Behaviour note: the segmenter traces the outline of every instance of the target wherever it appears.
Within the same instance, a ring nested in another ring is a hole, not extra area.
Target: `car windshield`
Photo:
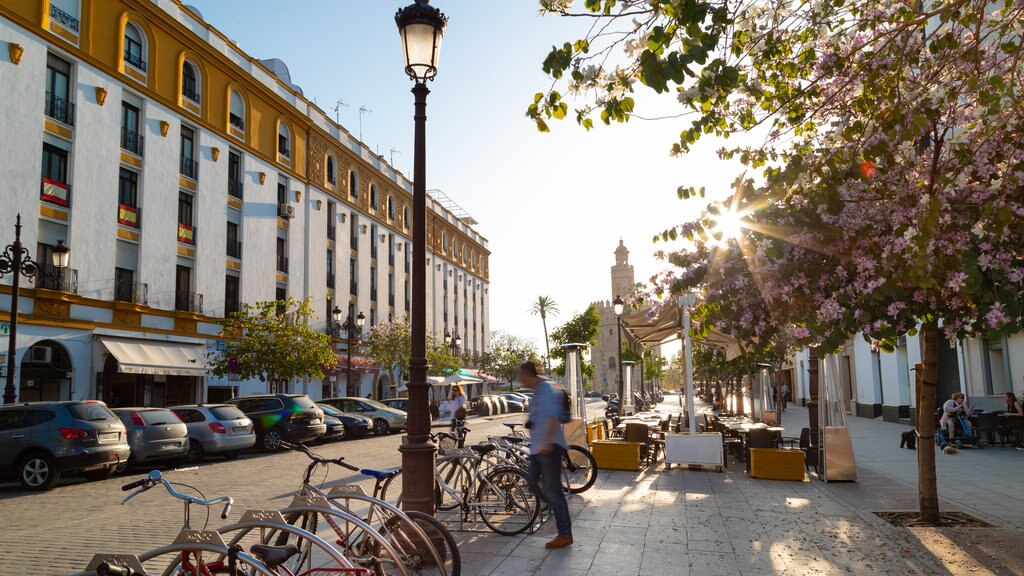
[[[341,413],[337,410],[329,405],[323,404],[316,405],[327,414],[331,416],[339,416]]]
[[[317,405],[307,396],[296,396],[291,398],[291,399],[299,409],[303,410],[318,409]]]
[[[375,408],[387,408],[389,407],[376,401],[371,399],[364,399],[361,401]]]
[[[72,418],[77,420],[95,422],[104,422],[116,420],[118,419],[111,411],[101,404],[89,403],[68,405],[67,408]]]
[[[169,410],[144,410],[138,412],[141,416],[144,422],[148,425],[161,425],[176,424],[181,421]]]
[[[217,420],[232,420],[246,417],[244,413],[236,407],[230,406],[219,406],[210,408],[210,412]]]

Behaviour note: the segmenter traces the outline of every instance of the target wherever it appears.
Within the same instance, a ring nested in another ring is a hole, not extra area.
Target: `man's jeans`
[[[558,535],[572,536],[571,521],[567,503],[561,482],[563,448],[556,447],[552,450],[543,454],[531,455],[527,473],[529,486],[532,491],[546,502],[554,515]],[[540,488],[543,481],[543,489]]]

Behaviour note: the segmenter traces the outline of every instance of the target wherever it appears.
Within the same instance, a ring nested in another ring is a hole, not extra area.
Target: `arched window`
[[[358,199],[359,192],[358,191],[358,178],[357,174],[355,170],[351,170],[349,173],[349,194],[350,198],[354,199]]]
[[[387,218],[389,222],[394,222],[396,216],[393,196],[389,195],[386,202],[387,210]]]
[[[286,158],[290,158],[290,131],[287,125],[283,122],[279,123],[278,146],[278,153]]]
[[[135,24],[130,23],[125,26],[124,37],[124,61],[138,70],[145,72],[147,68],[145,51],[144,49],[143,36]]]
[[[443,232],[442,235],[442,253],[447,254],[448,252],[448,239],[447,232]]]
[[[329,183],[333,185],[336,184],[336,180],[335,163],[333,156],[327,155],[325,165],[326,174],[326,178]]]
[[[410,221],[410,217],[409,210],[408,206],[403,206],[403,227],[405,231],[409,231]]]
[[[230,95],[229,123],[233,127],[243,132],[245,131],[245,104],[244,100],[239,92],[235,90],[231,90]]]
[[[186,59],[182,65],[182,96],[196,103],[201,103],[200,90],[200,78],[196,65]]]
[[[379,207],[377,191],[375,185],[371,184],[369,189],[370,197],[370,209],[376,211]]]

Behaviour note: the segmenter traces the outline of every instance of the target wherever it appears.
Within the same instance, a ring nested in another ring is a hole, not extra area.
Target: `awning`
[[[137,374],[192,376],[203,377],[206,373],[205,347],[201,345],[176,342],[145,340],[137,340],[103,337],[99,338],[104,347],[118,360],[118,371],[122,373]]]
[[[653,318],[648,318],[646,309],[623,314],[622,319],[623,326],[630,338],[639,343],[646,349],[654,347],[671,338],[680,336],[682,328],[682,315],[680,307],[676,305],[667,305],[662,308],[657,316]],[[701,340],[705,343],[723,349],[728,361],[740,356],[742,352],[739,342],[732,336],[713,329]]]
[[[376,374],[380,371],[377,366],[371,359],[360,356],[353,356],[351,359],[351,372],[354,374]],[[349,364],[347,355],[337,355],[338,361],[337,365],[334,369],[334,374],[342,374],[348,371]]]

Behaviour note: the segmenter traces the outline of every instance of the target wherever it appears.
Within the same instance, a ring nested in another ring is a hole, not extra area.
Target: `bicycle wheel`
[[[179,574],[197,574],[210,573],[231,574],[227,564],[228,548],[210,544],[182,543],[165,546],[148,551],[138,557],[148,575],[175,576]],[[248,553],[239,553],[234,573],[246,576],[275,576],[273,572]]]
[[[505,535],[513,535],[521,533],[531,526],[539,514],[539,501],[529,489],[526,474],[518,468],[504,467],[492,470],[485,476],[478,488],[475,501],[470,506],[479,511],[484,522],[492,531]]]
[[[593,486],[597,478],[597,468],[596,461],[590,451],[578,445],[570,445],[563,455],[563,487],[570,492],[576,494],[584,492]]]
[[[461,572],[461,558],[456,543],[445,526],[431,516],[421,512],[410,511],[405,513],[408,517],[392,516],[386,521],[380,532],[398,552],[410,574],[436,576],[459,576]],[[409,522],[414,522],[416,527],[411,526]]]
[[[470,467],[463,460],[468,457],[455,457],[439,458],[436,463],[438,483],[443,482],[446,487],[464,496],[471,492],[473,484],[473,475]],[[438,484],[435,487],[435,505],[438,510],[449,511],[458,508],[461,504]]]

